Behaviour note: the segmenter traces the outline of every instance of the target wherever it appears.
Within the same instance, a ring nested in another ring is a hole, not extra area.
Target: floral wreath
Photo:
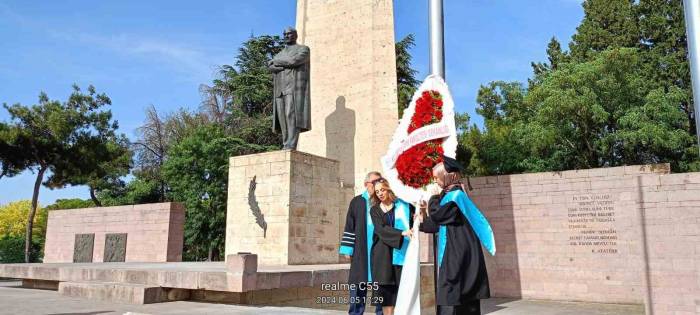
[[[410,105],[405,111],[389,146],[388,152],[382,159],[384,173],[395,194],[403,200],[414,203],[428,198],[427,187],[432,184],[432,168],[442,161],[442,156],[455,157],[457,145],[457,141],[454,114],[454,103],[446,83],[439,76],[429,75],[413,96]]]

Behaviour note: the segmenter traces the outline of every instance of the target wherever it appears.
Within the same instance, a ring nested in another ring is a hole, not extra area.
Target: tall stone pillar
[[[311,108],[312,130],[301,134],[297,150],[340,161],[340,178],[345,187],[353,185],[356,194],[364,189],[362,184],[365,174],[372,170],[381,170],[380,158],[385,154],[398,122],[393,4],[391,0],[359,0],[345,1],[323,0],[297,0],[297,28],[300,42],[311,48]]]

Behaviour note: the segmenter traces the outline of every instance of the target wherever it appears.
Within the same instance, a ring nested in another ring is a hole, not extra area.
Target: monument
[[[51,263],[142,262],[174,262],[182,260],[184,234],[185,208],[181,203],[155,203],[151,204],[59,210],[52,211],[48,214],[46,238],[43,263]]]
[[[309,65],[310,51],[307,46],[297,44],[297,31],[289,26],[284,32],[285,47],[269,61],[268,66],[273,75],[273,96],[274,100],[273,113],[273,131],[282,133],[283,149],[296,149],[300,133],[311,130],[309,86]]]
[[[300,135],[297,149],[234,157],[230,159],[227,222],[226,255],[253,251],[262,264],[291,264],[336,263],[340,260],[337,249],[348,203],[352,196],[363,189],[362,181],[367,172],[381,169],[380,158],[385,152],[398,122],[393,16],[393,3],[387,0],[336,1],[306,0],[297,2],[297,32],[290,28],[285,31],[285,39],[289,46],[273,58],[269,66],[275,77],[275,121],[282,127],[281,107],[297,101],[302,97],[288,97],[288,84],[303,82],[301,69],[293,80],[284,73],[289,65],[302,66],[307,58],[312,66],[304,68],[309,70],[308,101],[296,103],[293,109],[303,108],[314,125],[296,125]],[[288,129],[284,149],[294,149],[294,130]],[[297,112],[294,118],[298,121],[306,121]]]

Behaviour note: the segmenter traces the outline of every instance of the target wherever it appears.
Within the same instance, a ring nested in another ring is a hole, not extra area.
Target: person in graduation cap
[[[381,179],[376,182],[374,189],[375,193],[372,199],[373,206],[370,211],[371,220],[374,226],[374,233],[370,250],[371,260],[372,281],[378,283],[378,291],[373,293],[373,304],[382,306],[384,315],[392,315],[395,307],[404,259],[412,233],[413,215],[416,209],[406,202],[396,197],[386,179]]]
[[[350,292],[349,314],[363,314],[365,310],[367,292],[367,288],[373,288],[369,258],[369,250],[374,232],[372,222],[370,218],[371,197],[375,195],[374,184],[382,178],[379,172],[374,171],[367,174],[364,183],[366,190],[361,194],[354,197],[351,201],[347,213],[345,226],[339,250],[340,254],[351,258],[350,269],[348,283],[354,285]],[[378,315],[383,314],[381,305],[377,305],[374,312]]]
[[[443,189],[440,194],[432,196],[427,203],[420,201],[420,210],[415,216],[420,223],[420,231],[435,234],[435,275],[436,315],[468,314],[481,314],[479,301],[490,297],[490,292],[486,266],[481,244],[492,254],[495,254],[495,246],[492,229],[484,217],[467,195],[461,181],[462,167],[455,159],[445,156],[442,163],[437,164],[433,169],[433,180]]]

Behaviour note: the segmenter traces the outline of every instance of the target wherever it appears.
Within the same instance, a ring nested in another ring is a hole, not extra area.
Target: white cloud
[[[144,58],[155,64],[164,64],[189,79],[199,82],[204,79],[210,79],[217,65],[230,58],[230,54],[215,53],[203,50],[193,45],[189,45],[185,42],[174,42],[156,38],[151,38],[136,34],[101,34],[78,31],[72,31],[52,25],[48,25],[43,21],[27,18],[8,7],[0,3],[0,18],[20,28],[29,29],[47,34],[47,36],[55,40],[82,44],[106,50],[120,55]]]
[[[158,39],[148,38],[140,36],[127,34],[109,35],[101,35],[86,33],[71,33],[53,30],[48,30],[49,35],[55,39],[82,43],[94,46],[127,56],[137,56],[147,58],[157,63],[165,63],[176,68],[185,73],[193,74],[197,76],[210,75],[218,58],[214,57],[199,49]]]

